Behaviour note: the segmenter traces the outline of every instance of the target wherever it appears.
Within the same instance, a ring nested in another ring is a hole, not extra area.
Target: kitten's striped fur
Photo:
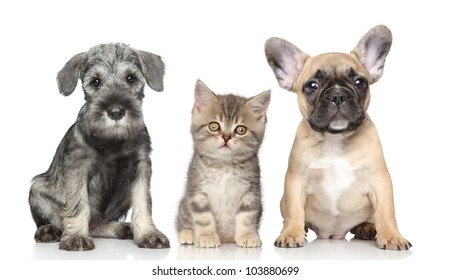
[[[177,220],[178,239],[181,244],[193,244],[199,247],[216,247],[223,243],[229,243],[234,242],[241,247],[258,247],[262,245],[258,233],[259,224],[262,213],[262,208],[260,182],[260,171],[257,153],[263,139],[266,120],[266,113],[270,100],[270,92],[268,91],[248,99],[234,95],[216,95],[202,82],[198,80],[195,90],[195,103],[192,114],[192,124],[191,129],[194,145],[194,153],[189,168],[186,192],[180,204]]]

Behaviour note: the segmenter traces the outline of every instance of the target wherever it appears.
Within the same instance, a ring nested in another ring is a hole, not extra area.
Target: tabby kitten
[[[178,240],[182,244],[193,244],[198,247],[218,247],[222,243],[236,242],[239,247],[258,247],[262,244],[258,234],[259,224],[262,212],[259,163],[257,154],[265,132],[266,113],[270,100],[270,92],[267,91],[248,99],[231,94],[222,96],[216,95],[202,82],[198,80],[195,87],[195,102],[192,114],[192,124],[191,129],[194,145],[194,153],[189,167],[187,184],[185,194],[180,203],[177,221]]]

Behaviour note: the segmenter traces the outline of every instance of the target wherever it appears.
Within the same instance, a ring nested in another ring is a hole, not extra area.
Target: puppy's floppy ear
[[[143,74],[147,83],[150,87],[156,91],[160,92],[164,90],[163,79],[165,72],[165,65],[161,57],[152,53],[144,51],[136,50],[138,56],[142,67]]]
[[[386,57],[388,54],[391,47],[392,41],[392,35],[390,30],[386,26],[382,25],[378,25],[373,28],[366,33],[361,39],[356,46],[351,52],[351,54],[355,55],[365,68],[368,72],[372,80],[371,83],[378,81],[381,77],[383,73],[383,70]]]
[[[87,59],[87,54],[84,52],[75,55],[71,58],[57,74],[57,82],[60,93],[66,96],[70,95],[75,89],[79,78],[81,69],[83,65]]]
[[[309,55],[303,52],[291,43],[283,39],[274,37],[267,40],[265,46],[265,52],[268,63],[272,69],[281,87],[290,91],[295,91],[295,85],[298,77],[306,61],[309,57]]]

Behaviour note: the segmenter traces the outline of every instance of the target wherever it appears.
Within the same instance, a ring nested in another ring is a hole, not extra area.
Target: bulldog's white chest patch
[[[314,159],[310,162],[309,167],[311,170],[320,171],[322,175],[315,183],[309,191],[312,192],[319,196],[327,196],[330,203],[326,204],[330,206],[329,211],[335,215],[339,215],[340,213],[337,206],[341,195],[356,181],[355,171],[348,162],[344,155],[342,143],[342,137],[339,135],[333,135],[326,138],[323,144],[322,152],[318,158]]]

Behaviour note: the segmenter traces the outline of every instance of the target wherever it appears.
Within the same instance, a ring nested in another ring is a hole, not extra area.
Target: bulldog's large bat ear
[[[274,37],[267,40],[265,46],[265,52],[268,63],[272,69],[281,87],[290,91],[295,91],[295,87],[297,79],[306,61],[309,57],[309,55],[303,52],[291,43],[283,39]]]
[[[361,39],[356,46],[351,52],[351,54],[355,55],[357,58],[363,65],[368,72],[372,80],[371,83],[378,81],[382,77],[386,57],[388,54],[391,47],[392,41],[392,35],[390,30],[386,26],[382,25],[379,25],[374,27],[365,34]]]

